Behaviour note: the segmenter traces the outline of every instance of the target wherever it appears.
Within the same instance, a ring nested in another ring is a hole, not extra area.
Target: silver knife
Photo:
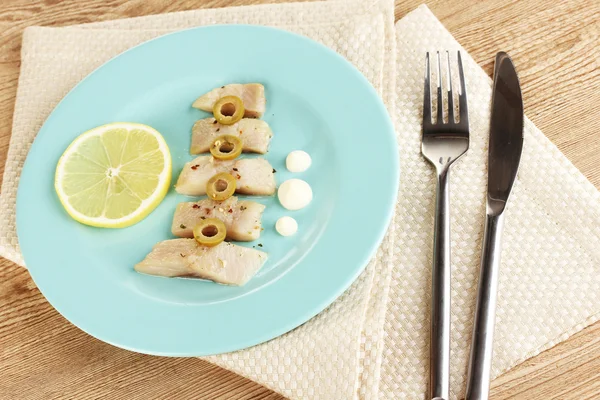
[[[488,160],[488,180],[486,217],[478,292],[475,314],[467,381],[466,400],[488,400],[490,384],[490,372],[492,363],[494,324],[501,250],[501,238],[506,205],[517,173],[523,146],[523,102],[518,77],[511,59],[506,53],[501,52],[496,55],[493,87]]]

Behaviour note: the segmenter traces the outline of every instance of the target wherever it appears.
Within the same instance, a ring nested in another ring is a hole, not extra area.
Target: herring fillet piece
[[[232,125],[223,125],[217,122],[213,117],[199,120],[193,125],[190,152],[192,154],[199,154],[209,152],[211,146],[215,139],[222,135],[232,135],[241,139],[243,152],[266,154],[269,144],[273,134],[268,124],[263,120],[244,118]]]
[[[260,158],[239,159],[231,160],[219,160],[215,159],[211,156],[200,156],[185,164],[180,174],[175,188],[178,193],[193,196],[200,196],[206,194],[206,186],[209,179],[216,174],[222,172],[230,173],[237,181],[236,193],[252,195],[274,195],[276,187],[274,169],[266,159]]]
[[[226,96],[237,96],[243,101],[245,112],[243,117],[254,118],[259,118],[264,114],[266,107],[266,99],[263,85],[258,83],[238,84],[233,83],[212,90],[196,99],[192,105],[194,107],[208,112],[212,112],[214,103],[219,99]]]
[[[193,227],[200,222],[203,218],[217,218],[225,224],[228,240],[241,241],[250,241],[257,240],[260,236],[262,227],[261,220],[262,214],[265,209],[264,205],[253,201],[243,200],[239,201],[237,197],[233,196],[228,199],[223,201],[216,201],[209,199],[204,199],[197,202],[183,202],[178,204],[175,211],[172,224],[172,233],[176,236],[184,238],[193,238]]]
[[[168,277],[192,277],[206,279],[219,283],[229,285],[242,286],[250,280],[267,260],[267,254],[261,251],[225,242],[213,247],[200,246],[195,239],[172,239],[157,243],[143,261],[135,265],[134,269],[138,272],[153,275]]]

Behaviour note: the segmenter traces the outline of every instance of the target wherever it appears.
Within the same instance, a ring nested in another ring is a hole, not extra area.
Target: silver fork
[[[447,51],[447,90],[448,120],[444,123],[443,116],[444,112],[442,90],[440,53],[437,52],[438,69],[437,88],[437,121],[432,123],[430,72],[430,56],[427,52],[424,91],[423,130],[421,151],[424,157],[435,167],[437,174],[437,184],[433,254],[430,346],[430,397],[449,400],[450,338],[450,278],[451,274],[450,255],[449,171],[452,164],[469,149],[469,130],[466,88],[460,52],[458,52],[458,66],[460,85],[458,121],[455,121],[453,95],[450,68],[450,56]]]

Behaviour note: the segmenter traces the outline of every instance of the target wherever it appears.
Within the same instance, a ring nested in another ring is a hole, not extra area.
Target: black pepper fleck
[[[216,132],[219,132],[220,130],[220,128],[218,128],[217,127]]]
[[[184,224],[180,224],[180,228],[182,229],[186,229],[186,226]]]
[[[217,124],[217,120],[216,119],[213,123],[213,124]]]
[[[277,172],[276,169],[273,168],[272,172],[275,173]]]
[[[239,170],[236,168],[232,168],[234,169],[232,170],[237,172]]]
[[[259,247],[263,247],[263,245],[262,244],[258,244]]]

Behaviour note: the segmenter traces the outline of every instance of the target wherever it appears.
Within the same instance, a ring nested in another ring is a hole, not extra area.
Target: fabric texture
[[[96,67],[130,47],[169,32],[203,25],[237,23],[268,25],[302,34],[335,50],[356,66],[369,80],[381,96],[395,123],[401,164],[400,191],[395,216],[377,254],[351,288],[322,313],[296,329],[269,342],[242,351],[205,358],[210,361],[256,381],[292,399],[424,399],[427,392],[430,273],[435,185],[433,171],[420,154],[424,51],[463,49],[424,5],[395,24],[392,0],[334,1],[269,5],[190,11],[57,28],[30,27],[24,32],[21,69],[11,138],[0,198],[0,255],[24,266],[15,230],[15,201],[20,171],[29,148],[43,122],[63,96]],[[493,376],[561,341],[599,318],[600,307],[600,194],[532,123],[526,119],[524,151],[520,171],[507,214],[500,277]],[[458,398],[463,391],[478,274],[485,207],[484,203],[491,80],[463,50],[470,113],[471,143],[468,153],[451,171],[453,295],[452,316],[452,398]]]
[[[492,81],[425,6],[421,6],[396,23],[397,52],[396,119],[401,161],[401,194],[398,201],[390,292],[385,324],[385,339],[379,399],[422,399],[427,388],[429,361],[429,319],[435,185],[435,173],[420,153],[424,57],[425,51],[462,50],[469,106],[470,148],[450,171],[452,271],[451,344],[451,399],[463,397],[479,271],[479,267],[485,215],[485,197],[487,181],[487,161]],[[493,377],[565,339],[598,319],[600,311],[600,194],[551,142],[526,117],[524,129],[524,147],[517,180],[506,211],[500,271],[492,373]],[[456,53],[450,56],[456,65]],[[452,82],[458,82],[455,70]]]

